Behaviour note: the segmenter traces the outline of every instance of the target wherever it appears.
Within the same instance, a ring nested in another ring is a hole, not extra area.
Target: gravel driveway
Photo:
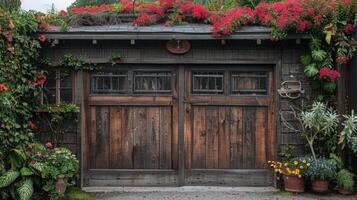
[[[213,187],[200,187],[188,187],[166,188],[121,188],[105,189],[103,192],[99,189],[91,189],[87,191],[94,192],[95,199],[102,200],[234,200],[281,200],[338,200],[342,199],[351,200],[357,200],[357,195],[349,196],[344,196],[336,194],[321,195],[319,196],[313,194],[307,193],[300,195],[292,195],[289,193],[282,193],[277,191],[272,188],[241,188]]]

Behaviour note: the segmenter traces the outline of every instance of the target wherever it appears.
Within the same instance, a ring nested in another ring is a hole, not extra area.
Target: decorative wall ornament
[[[281,83],[281,88],[277,90],[280,96],[284,98],[296,99],[300,98],[303,93],[304,93],[304,90],[302,89],[302,85],[300,81],[285,81]]]
[[[184,54],[188,52],[191,48],[191,45],[189,41],[185,40],[171,40],[166,43],[166,48],[170,53],[175,54]]]

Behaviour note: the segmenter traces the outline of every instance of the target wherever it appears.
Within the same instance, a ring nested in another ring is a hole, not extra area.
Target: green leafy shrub
[[[353,190],[354,184],[354,174],[349,171],[345,169],[341,169],[337,174],[337,186],[342,189],[351,190]]]
[[[343,145],[343,147],[344,147],[346,143],[353,153],[357,153],[357,116],[355,115],[353,109],[350,115],[344,115],[343,130],[340,135],[340,139],[339,143]]]
[[[333,181],[336,177],[337,169],[336,162],[333,160],[328,159],[324,158],[319,158],[317,159],[312,161],[310,165],[306,171],[305,174],[306,178],[307,177],[312,181],[316,180]]]

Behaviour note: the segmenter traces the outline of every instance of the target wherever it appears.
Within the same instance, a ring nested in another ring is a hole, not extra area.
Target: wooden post
[[[79,155],[80,172],[80,187],[83,187],[83,154],[82,147],[83,123],[85,123],[83,115],[84,113],[84,106],[83,99],[84,101],[83,94],[83,75],[82,71],[77,71],[74,76],[75,82],[75,86],[74,90],[76,91],[75,94],[75,102],[80,109],[78,116],[77,131],[77,147],[78,147],[77,151],[77,155]]]
[[[179,128],[178,151],[178,182],[179,186],[183,186],[185,183],[185,177],[184,156],[184,146],[185,148],[184,141],[184,111],[185,113],[184,105],[184,101],[185,83],[184,70],[184,66],[180,65],[179,67],[178,78],[178,89],[179,101],[178,105],[179,109],[178,130]]]

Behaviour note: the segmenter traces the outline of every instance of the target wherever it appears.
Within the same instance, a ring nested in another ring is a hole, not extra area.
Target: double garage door
[[[85,135],[83,152],[84,160],[84,185],[89,186],[148,186],[205,185],[266,186],[272,184],[270,173],[266,168],[266,161],[275,157],[275,138],[273,80],[272,68],[268,66],[218,66],[206,67],[196,66],[192,67],[182,66],[130,66],[117,69],[109,69],[87,75],[87,81],[90,86],[88,90],[86,112],[87,130]]]

